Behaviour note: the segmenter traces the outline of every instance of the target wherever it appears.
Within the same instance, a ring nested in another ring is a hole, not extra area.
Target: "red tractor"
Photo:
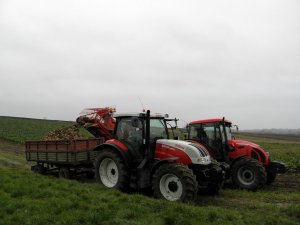
[[[208,151],[201,145],[179,140],[170,140],[166,123],[171,120],[161,115],[151,115],[149,110],[145,113],[113,114],[108,108],[104,108],[107,112],[100,116],[98,112],[104,109],[101,109],[94,109],[94,114],[87,114],[78,118],[77,121],[94,135],[97,137],[105,137],[106,141],[94,149],[95,157],[94,163],[96,180],[107,188],[116,188],[122,190],[133,188],[137,189],[152,188],[155,197],[160,198],[164,198],[171,201],[182,200],[180,201],[194,200],[199,189],[207,189],[212,191],[216,191],[221,187],[224,180],[224,173],[225,166],[217,163],[213,163]],[[110,132],[103,132],[107,121],[113,125],[113,130]],[[106,122],[102,120],[104,115],[106,115]]]
[[[188,128],[188,140],[194,143],[200,143],[206,147],[209,151],[211,156],[219,162],[226,162],[231,166],[228,174],[228,178],[231,178],[234,185],[238,187],[251,190],[255,190],[267,184],[271,184],[275,179],[277,173],[283,173],[287,171],[287,166],[283,163],[271,160],[268,152],[263,149],[258,145],[254,143],[242,140],[234,140],[231,131],[232,123],[224,118],[222,119],[211,119],[194,121],[189,123]]]

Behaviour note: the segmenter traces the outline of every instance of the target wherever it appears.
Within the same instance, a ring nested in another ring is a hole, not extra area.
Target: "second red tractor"
[[[221,119],[209,119],[190,122],[188,126],[188,140],[205,145],[213,158],[220,162],[227,162],[231,166],[227,177],[238,187],[251,190],[255,190],[267,184],[271,184],[275,179],[277,173],[283,173],[287,171],[287,166],[280,162],[271,160],[268,152],[258,145],[249,141],[241,140],[235,140],[231,132],[232,122],[223,118]]]

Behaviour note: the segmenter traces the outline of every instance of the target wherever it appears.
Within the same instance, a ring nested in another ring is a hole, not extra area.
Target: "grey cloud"
[[[242,129],[255,128],[299,128],[300,99],[300,65],[300,34],[299,3],[295,1],[220,1],[209,2],[189,1],[91,1],[85,2],[68,0],[47,2],[34,0],[24,1],[7,1],[0,2],[0,115],[5,115],[74,120],[83,107],[116,106],[119,111],[136,111],[141,109],[140,96],[146,108],[179,117],[187,121],[201,118],[226,116],[240,124]]]

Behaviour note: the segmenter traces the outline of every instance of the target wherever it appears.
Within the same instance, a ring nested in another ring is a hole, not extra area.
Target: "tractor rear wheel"
[[[257,160],[250,158],[241,158],[233,164],[232,169],[232,180],[235,186],[236,186],[243,189],[253,190],[254,191],[262,187],[266,184],[267,179],[267,175],[264,167]]]
[[[153,176],[152,183],[152,188],[154,192],[154,197],[159,198],[163,198],[170,201],[192,201],[196,199],[198,187],[197,186],[196,177],[193,173],[187,166],[179,164],[164,164],[156,170]]]
[[[108,149],[104,149],[106,150],[101,150],[101,151],[96,158],[95,167],[95,175],[96,181],[108,188],[114,188],[125,191],[128,187],[129,181],[129,174],[128,169],[119,155],[112,150]]]

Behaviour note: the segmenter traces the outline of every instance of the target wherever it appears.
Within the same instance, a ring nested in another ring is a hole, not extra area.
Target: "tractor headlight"
[[[202,158],[198,158],[197,162],[198,160],[198,163],[204,164],[207,164],[211,162],[210,158],[209,157],[205,158],[204,157]]]

